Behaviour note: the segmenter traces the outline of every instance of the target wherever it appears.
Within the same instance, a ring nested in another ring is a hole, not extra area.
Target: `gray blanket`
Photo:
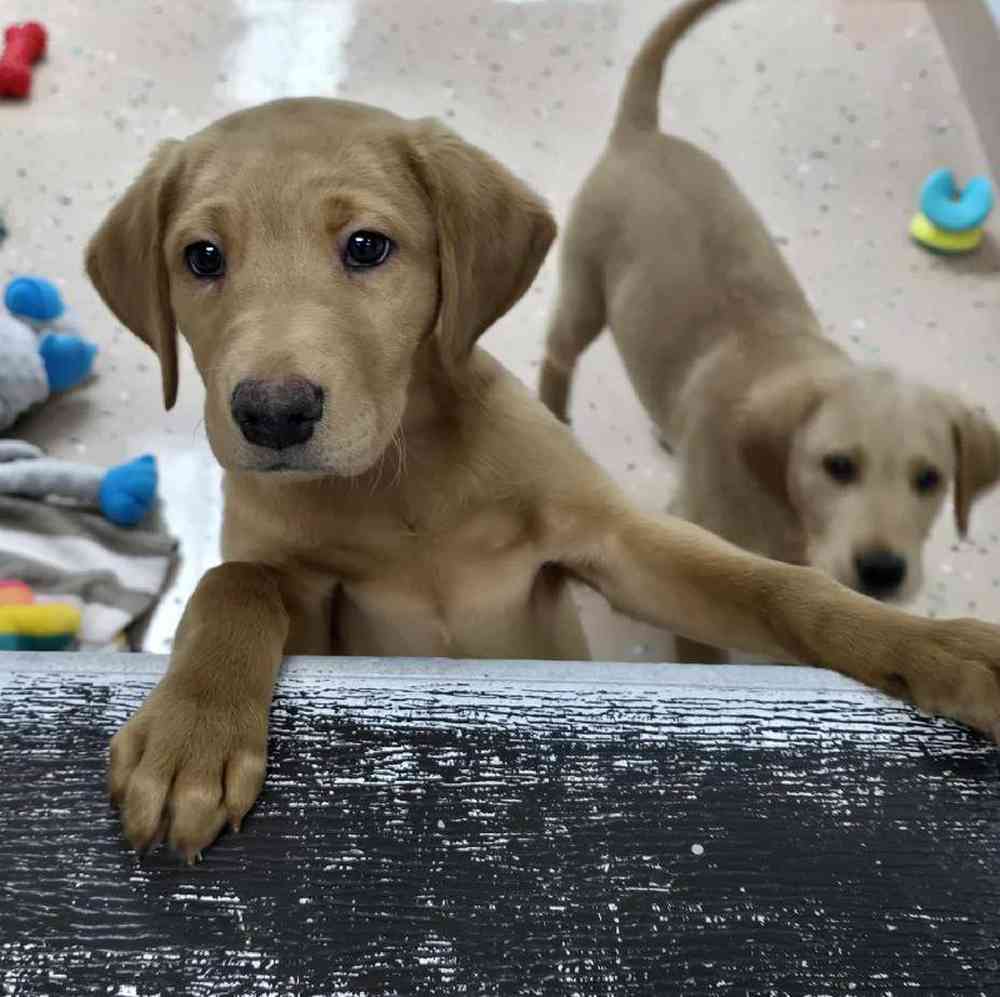
[[[178,541],[156,525],[126,529],[114,526],[97,514],[39,501],[0,495],[0,579],[15,579],[24,582],[47,601],[56,599],[77,604],[82,616],[80,646],[88,649],[105,648],[121,649],[126,629],[154,606],[178,561]]]

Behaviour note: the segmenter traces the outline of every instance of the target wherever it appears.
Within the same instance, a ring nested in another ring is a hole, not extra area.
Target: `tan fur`
[[[265,105],[227,118],[182,143],[166,146],[110,214],[88,248],[87,268],[112,310],[161,354],[167,403],[175,391],[174,324],[188,340],[206,386],[206,421],[212,447],[225,470],[224,564],[206,574],[187,606],[166,677],[113,740],[108,788],[122,808],[126,837],[141,849],[164,836],[190,859],[250,809],[264,778],[268,709],[283,653],[580,658],[588,653],[568,588],[573,577],[597,588],[620,610],[697,638],[836,668],[988,731],[1000,717],[1000,692],[992,667],[1000,656],[1000,631],[982,624],[920,621],[852,594],[818,573],[754,557],[683,521],[642,516],[584,454],[569,431],[474,341],[529,286],[555,232],[543,203],[500,165],[433,122],[408,122],[376,109],[336,101],[298,100]],[[325,388],[326,407],[313,439],[278,454],[246,443],[229,410],[234,385],[246,376],[313,378]],[[360,274],[346,271],[340,251],[349,233],[365,226],[390,234],[399,248],[381,268]],[[218,283],[201,283],[184,268],[184,245],[211,237],[226,251],[230,269]]]
[[[540,390],[543,400],[561,419],[566,417],[572,371],[578,355],[608,324],[639,397],[682,466],[682,482],[673,510],[743,547],[777,559],[816,566],[849,587],[863,587],[858,559],[873,551],[888,551],[905,560],[905,580],[886,597],[907,599],[920,587],[922,549],[951,481],[955,483],[957,528],[965,534],[972,501],[1000,478],[1000,436],[994,426],[956,400],[887,371],[858,368],[822,332],[809,303],[755,211],[720,164],[693,145],[657,131],[658,90],[664,58],[685,29],[720,0],[682,4],[651,33],[630,70],[609,144],[575,201],[562,246],[560,296],[550,325]],[[857,482],[841,485],[823,469],[824,456],[848,454],[861,470]],[[940,486],[922,493],[914,484],[927,467],[940,472]],[[704,659],[704,647],[686,651]]]

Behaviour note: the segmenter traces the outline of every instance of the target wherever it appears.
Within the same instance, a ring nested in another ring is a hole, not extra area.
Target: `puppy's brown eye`
[[[941,482],[941,474],[936,468],[928,467],[920,471],[913,479],[913,486],[918,493],[928,494],[936,490],[939,486]]]
[[[186,264],[194,276],[205,279],[217,279],[225,274],[225,258],[220,248],[207,241],[200,241],[187,246],[184,251]]]
[[[858,468],[856,463],[851,457],[841,454],[829,454],[823,458],[823,467],[827,474],[840,484],[849,484],[855,481],[858,475]]]
[[[392,243],[389,238],[377,232],[366,230],[361,230],[349,235],[345,251],[345,262],[348,267],[355,268],[371,268],[382,264],[388,257],[392,248]]]

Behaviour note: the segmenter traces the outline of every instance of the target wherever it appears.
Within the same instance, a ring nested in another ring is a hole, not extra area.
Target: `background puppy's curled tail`
[[[673,46],[690,27],[711,9],[729,0],[687,0],[668,15],[647,38],[631,65],[620,100],[613,130],[614,135],[658,130],[659,125],[658,103],[664,63]]]

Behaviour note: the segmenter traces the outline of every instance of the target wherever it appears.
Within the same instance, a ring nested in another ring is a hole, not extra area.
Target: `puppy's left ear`
[[[956,468],[954,502],[956,527],[962,538],[967,534],[972,504],[979,495],[997,483],[1000,478],[1000,431],[982,414],[957,402],[952,403],[952,432],[956,456]]]
[[[437,229],[440,282],[440,298],[437,333],[444,362],[452,367],[465,360],[479,336],[514,305],[530,286],[556,234],[556,223],[543,200],[499,163],[432,118],[414,122],[410,145],[415,172],[429,198]]]

